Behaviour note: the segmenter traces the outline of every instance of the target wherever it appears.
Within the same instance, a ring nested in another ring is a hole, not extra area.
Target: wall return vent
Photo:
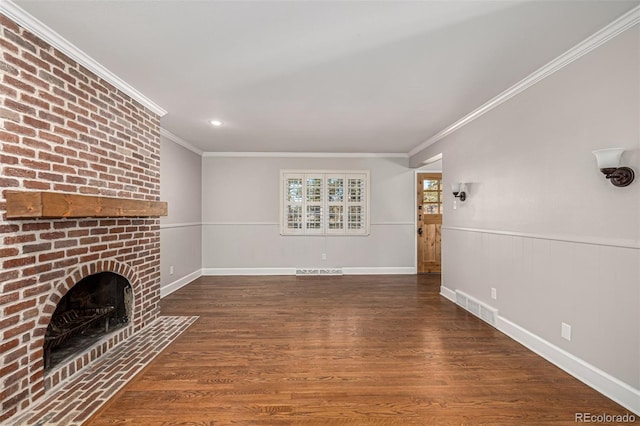
[[[296,276],[312,276],[325,275],[338,276],[343,275],[342,268],[296,268]]]
[[[456,290],[456,303],[465,309],[481,319],[495,327],[498,314],[498,310],[486,304],[459,290]]]

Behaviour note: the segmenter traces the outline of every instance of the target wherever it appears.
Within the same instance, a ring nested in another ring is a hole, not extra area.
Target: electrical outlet
[[[174,266],[170,266],[169,269],[169,274],[172,275],[174,274]]]
[[[323,261],[327,260],[327,255],[326,253],[322,253],[321,258]]]
[[[570,325],[563,322],[562,324],[561,322],[561,337],[569,341],[571,341],[571,327]]]
[[[495,288],[491,288],[491,298],[495,300],[497,299],[497,289]]]

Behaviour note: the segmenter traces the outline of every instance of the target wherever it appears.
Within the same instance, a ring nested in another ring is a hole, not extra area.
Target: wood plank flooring
[[[144,425],[401,425],[469,424],[514,425],[575,424],[575,413],[624,415],[627,411],[439,295],[440,276],[265,277],[203,277],[162,300],[162,315],[197,315],[201,318],[172,344],[89,421],[89,425],[135,424]]]

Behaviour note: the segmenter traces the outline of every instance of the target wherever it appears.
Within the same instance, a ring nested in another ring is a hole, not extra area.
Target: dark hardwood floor
[[[622,415],[629,412],[439,295],[440,276],[266,277],[203,277],[162,300],[162,315],[197,315],[201,318],[87,423],[95,426],[125,423],[148,425],[298,425],[404,425],[469,424],[512,425],[575,424],[575,413]]]

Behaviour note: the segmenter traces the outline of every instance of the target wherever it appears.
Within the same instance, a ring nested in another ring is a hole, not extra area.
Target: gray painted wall
[[[161,218],[161,293],[163,297],[173,287],[178,287],[196,277],[202,269],[202,258],[201,195],[202,191],[201,156],[192,152],[161,136],[161,199],[168,202],[169,216]],[[173,265],[173,273],[169,270]]]
[[[438,153],[443,152],[443,177],[447,186],[452,181],[471,182],[468,199],[454,210],[451,195],[445,201],[443,243],[443,287],[452,290],[459,289],[498,309],[502,317],[634,388],[637,396],[640,381],[640,179],[627,188],[614,188],[597,169],[592,149],[622,147],[627,149],[623,161],[638,172],[640,159],[640,31],[634,27],[413,157],[410,162],[415,165]],[[560,337],[561,321],[572,326],[572,340],[568,341]],[[491,298],[491,288],[497,288],[497,300]]]
[[[203,162],[203,269],[215,273],[226,268],[252,269],[287,268],[319,268],[338,267],[375,269],[414,268],[415,243],[413,226],[414,172],[408,168],[408,158],[284,158],[262,157],[204,157]],[[367,236],[280,236],[279,231],[279,190],[281,169],[371,170],[371,234]],[[322,260],[322,253],[327,254],[327,260]]]
[[[445,187],[454,180],[469,183],[467,202],[454,204],[450,193],[445,199],[443,239],[443,291],[460,290],[499,310],[500,321],[580,364],[609,382],[600,390],[611,396],[621,389],[628,407],[640,412],[640,271],[640,179],[628,188],[614,188],[598,171],[591,150],[620,146],[628,149],[623,162],[640,170],[640,30],[633,28],[411,158],[413,168],[441,152]],[[162,289],[171,289],[188,282],[199,271],[218,273],[266,272],[290,267],[342,267],[374,271],[412,270],[415,266],[414,172],[405,158],[328,158],[208,157],[203,158],[163,139],[161,194],[170,204],[170,217],[162,219]],[[368,169],[372,172],[371,235],[366,237],[279,236],[279,173],[281,169]],[[559,337],[562,322],[572,326],[572,340]],[[167,275],[170,264],[175,266],[174,276]],[[497,289],[497,299],[491,298],[491,288]],[[608,383],[618,383],[612,392]]]

